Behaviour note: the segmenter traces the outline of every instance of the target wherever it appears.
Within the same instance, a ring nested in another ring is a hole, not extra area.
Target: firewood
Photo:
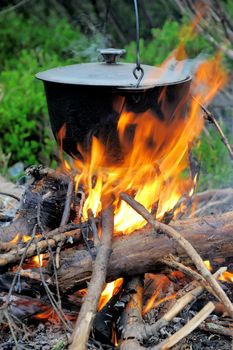
[[[217,334],[227,336],[233,338],[233,330],[232,328],[228,328],[221,325],[215,322],[203,322],[203,323],[199,325],[199,328],[203,330],[208,332]]]
[[[196,267],[199,272],[209,285],[214,293],[223,304],[226,308],[229,315],[233,318],[233,305],[228,297],[224,291],[215,279],[207,268],[197,251],[187,239],[181,234],[173,228],[158,221],[154,219],[152,215],[142,205],[129,195],[125,193],[121,193],[121,198],[128,203],[131,207],[151,224],[157,232],[161,231],[166,234],[171,238],[175,240],[186,253],[190,258]]]
[[[20,240],[23,235],[31,235],[35,225],[39,220],[46,230],[51,230],[59,227],[64,210],[64,207],[66,202],[67,192],[69,181],[69,177],[64,174],[57,174],[55,171],[38,166],[34,166],[27,170],[27,174],[32,176],[22,197],[19,210],[15,219],[9,226],[4,227],[0,227],[0,242],[8,242],[14,239],[18,234],[18,240]],[[41,209],[38,211],[38,206]]]
[[[161,343],[151,348],[151,350],[164,350],[169,349],[176,344],[185,337],[198,327],[210,314],[215,308],[214,303],[210,302],[202,308],[189,322],[178,331],[172,335],[167,339]]]
[[[72,338],[72,342],[69,349],[72,350],[82,350],[86,349],[86,346],[91,329],[97,310],[100,296],[105,282],[108,262],[111,254],[112,237],[114,224],[113,223],[114,217],[113,210],[113,206],[105,203],[104,199],[102,202],[103,206],[102,217],[102,231],[100,240],[100,244],[98,245],[96,258],[93,264],[93,270],[91,280],[88,287],[87,294],[81,308],[73,333]]]
[[[51,248],[56,246],[59,242],[71,239],[79,242],[81,236],[80,225],[70,224],[69,225],[61,227],[49,232],[47,235],[47,240],[39,240],[31,244],[26,253],[24,257],[31,257],[37,255],[37,246],[41,253],[47,250],[49,245]],[[21,258],[25,251],[25,246],[19,246],[20,247],[16,247],[8,252],[0,255],[0,266],[6,266],[6,265],[19,262]],[[81,226],[81,227],[85,227],[85,224]]]
[[[142,333],[142,337],[145,339],[149,338],[158,332],[158,330],[165,326],[177,315],[190,303],[200,296],[203,293],[204,289],[202,286],[197,286],[186,293],[175,301],[173,306],[161,317],[158,321],[151,325],[145,324]],[[222,267],[222,268],[215,272],[214,277],[216,280],[225,270],[226,272],[226,268]],[[195,285],[192,282],[193,286]]]
[[[157,234],[153,228],[147,226],[128,235],[113,236],[113,249],[108,266],[107,275],[107,280],[110,281],[126,275],[130,276],[147,272],[151,272],[155,271],[157,261],[170,254],[178,255],[182,261],[190,264],[190,260],[181,248],[171,239],[162,234]],[[233,212],[229,212],[221,215],[175,221],[171,222],[170,226],[182,234],[183,237],[187,239],[204,259],[212,259],[218,257],[226,257],[233,256],[233,240],[232,236],[233,230]],[[90,278],[92,267],[92,261],[89,253],[85,250],[73,251],[62,251],[58,273],[59,284],[62,292],[65,293],[72,289],[76,289],[85,284]]]
[[[204,106],[193,96],[192,97],[200,106],[204,113],[204,118],[208,121],[214,125],[220,135],[222,141],[227,149],[228,152],[231,159],[232,161],[233,159],[233,151],[232,147],[229,142],[221,127],[213,113],[212,113]]]
[[[142,337],[141,331],[143,322],[142,317],[142,311],[143,289],[143,276],[135,276],[130,279],[126,287],[129,291],[130,295],[130,299],[123,313],[124,322],[124,326],[122,334],[122,341],[121,348],[127,348],[128,340],[131,339],[141,339]]]

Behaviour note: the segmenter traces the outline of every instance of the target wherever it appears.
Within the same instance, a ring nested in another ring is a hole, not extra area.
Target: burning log
[[[47,239],[36,242],[31,244],[26,253],[25,252],[25,247],[15,247],[8,252],[0,255],[0,266],[3,266],[14,263],[19,262],[23,254],[25,253],[25,257],[32,257],[37,255],[37,248],[42,252],[46,251],[49,247],[51,248],[56,246],[59,242],[67,240],[70,238],[74,241],[79,241],[81,236],[80,225],[70,224],[69,225],[58,228],[52,231],[47,235]],[[5,242],[5,244],[0,243],[0,249],[7,248],[8,251],[8,247],[12,247],[12,242]],[[83,224],[82,227],[86,227]]]
[[[125,193],[121,193],[121,198],[129,204],[133,209],[147,220],[157,232],[162,232],[167,234],[170,238],[174,239],[191,259],[194,264],[199,272],[209,285],[213,291],[220,301],[222,301],[228,311],[229,315],[233,318],[233,305],[228,297],[213,277],[212,275],[205,265],[202,259],[190,242],[184,238],[181,234],[174,229],[163,223],[156,221],[150,213],[139,203],[136,200]]]
[[[179,298],[176,300],[173,305],[158,321],[151,325],[147,325],[142,322],[135,327],[133,326],[131,329],[131,334],[134,334],[134,338],[141,341],[144,339],[148,339],[159,331],[163,327],[165,326],[177,315],[190,303],[192,302],[202,294],[205,289],[201,286],[196,286],[197,284],[195,280],[189,284],[189,288],[186,285],[183,291],[182,289],[179,294],[185,293]],[[216,279],[227,269],[223,267],[218,270],[213,276]],[[140,337],[136,337],[135,334],[140,335]],[[191,289],[188,293],[187,290],[188,289]]]
[[[179,255],[179,257],[190,264],[190,260],[180,247],[171,239],[162,234],[158,235],[153,228],[146,226],[145,228],[135,231],[131,234],[118,236],[113,237],[112,252],[108,266],[107,273],[107,280],[110,281],[122,276],[128,275],[130,276],[156,270],[155,266],[158,261],[170,254]],[[172,222],[170,226],[182,234],[183,237],[189,241],[204,259],[212,259],[218,257],[228,257],[233,255],[233,241],[232,237],[233,227],[233,211],[216,216],[208,216],[200,218],[177,221]],[[92,268],[92,262],[90,254],[86,251],[82,250],[76,251],[67,251],[61,252],[60,268],[58,271],[58,278],[61,291],[65,293],[72,289],[77,289],[90,279]]]

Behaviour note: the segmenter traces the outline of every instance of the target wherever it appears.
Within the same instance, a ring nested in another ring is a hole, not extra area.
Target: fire
[[[172,293],[174,294],[171,294],[165,297],[160,299],[156,302],[154,303],[153,308],[159,307],[158,306],[166,301],[168,301],[174,299],[175,299],[177,294],[176,293]]]
[[[211,271],[212,269],[212,268],[211,264],[209,260],[205,260],[204,263],[208,270]]]
[[[43,266],[43,262],[44,254],[40,254],[39,256],[34,256],[32,259],[33,263],[37,266],[35,267],[41,267]]]
[[[46,309],[42,312],[35,315],[34,317],[39,320],[47,320],[51,317],[54,312],[53,308],[49,307],[46,308],[48,309],[44,308]]]
[[[25,243],[29,241],[30,239],[31,241],[31,236],[27,235],[23,235],[22,240],[23,243]]]
[[[233,283],[233,273],[228,271],[225,271],[218,279],[221,281],[229,282]]]
[[[10,243],[15,244],[17,244],[19,241],[20,237],[19,233],[17,233],[14,238],[10,241]]]
[[[143,309],[143,315],[145,315],[147,313],[154,307],[155,303],[155,302],[158,298],[160,296],[165,292],[167,292],[168,288],[171,283],[167,276],[164,275],[164,276],[159,277],[159,279],[157,283],[156,287],[152,295],[146,303]],[[164,299],[164,298],[159,300],[165,300]],[[157,302],[158,304],[158,301]]]
[[[112,297],[115,294],[119,291],[123,283],[123,278],[121,278],[109,283],[107,283],[104,289],[101,294],[100,301],[99,299],[98,311],[100,311]]]
[[[119,118],[117,127],[120,145],[124,158],[119,162],[112,164],[107,157],[106,147],[96,136],[92,136],[92,145],[89,153],[83,151],[78,143],[77,147],[85,161],[75,160],[72,165],[63,160],[63,166],[67,171],[76,172],[75,180],[77,191],[80,185],[85,189],[87,196],[83,209],[83,217],[87,220],[87,211],[90,207],[96,216],[101,210],[101,196],[111,194],[115,197],[114,208],[114,224],[115,232],[121,232],[127,234],[145,225],[146,221],[127,204],[119,199],[119,194],[124,191],[129,193],[149,211],[153,208],[154,203],[158,202],[157,219],[161,220],[166,212],[172,210],[183,196],[189,197],[193,194],[197,180],[197,174],[194,178],[186,173],[189,168],[189,150],[202,130],[204,123],[201,109],[199,103],[205,105],[209,103],[221,87],[227,83],[227,76],[221,65],[221,57],[218,55],[214,58],[202,62],[197,69],[193,80],[189,105],[186,116],[180,115],[179,110],[187,102],[182,100],[171,120],[163,120],[151,110],[136,114],[123,109]],[[166,86],[161,91],[159,98],[162,108],[166,99]],[[58,136],[61,145],[67,127],[63,126]],[[177,71],[184,69],[185,63],[182,61],[177,64]],[[133,129],[132,139],[129,143],[128,134]],[[169,64],[169,59],[164,66],[164,70]]]
[[[218,280],[225,282],[229,282],[233,283],[233,273],[228,271],[225,271],[222,275],[218,277]],[[211,264],[209,260],[208,260],[204,261],[204,262],[209,271],[213,270],[212,269],[212,268]]]

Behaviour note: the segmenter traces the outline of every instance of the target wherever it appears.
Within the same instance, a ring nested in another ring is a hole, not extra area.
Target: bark
[[[87,294],[83,303],[73,332],[72,339],[72,343],[69,348],[71,350],[83,350],[87,348],[87,343],[94,319],[96,315],[100,296],[103,289],[106,277],[107,266],[111,252],[112,237],[114,225],[114,220],[113,207],[114,206],[110,205],[102,210],[102,230],[99,247],[98,245],[96,258],[93,264],[93,271],[92,275],[91,280],[88,286]]]
[[[126,275],[131,276],[142,273],[155,271],[155,264],[162,258],[170,254],[179,255],[179,257],[189,263],[190,261],[181,248],[171,239],[161,233],[156,233],[155,230],[148,226],[129,235],[114,236],[113,241],[113,249],[108,266],[107,275],[107,280],[109,281]],[[209,216],[172,222],[170,226],[182,234],[182,236],[191,243],[203,259],[212,259],[218,257],[227,257],[233,255],[233,212],[229,212],[224,214],[216,216]],[[78,288],[91,278],[92,266],[92,261],[89,253],[83,250],[75,251],[70,252],[64,251],[61,255],[61,265],[58,271],[59,286],[63,292]]]
[[[57,174],[55,171],[39,166],[33,166],[27,169],[27,175],[31,175],[31,179],[21,199],[20,207],[14,221],[8,226],[4,227],[0,227],[0,242],[8,242],[14,239],[17,234],[18,241],[20,241],[23,235],[31,235],[35,224],[38,224],[48,231],[59,227],[64,210],[64,207],[66,202],[67,192],[69,181],[69,177],[61,173]]]

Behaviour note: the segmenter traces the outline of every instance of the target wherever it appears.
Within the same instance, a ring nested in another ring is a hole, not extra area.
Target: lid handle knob
[[[98,49],[99,54],[102,56],[104,62],[108,64],[113,64],[117,63],[117,59],[124,54],[125,54],[126,50],[124,49],[107,48],[105,49]]]

